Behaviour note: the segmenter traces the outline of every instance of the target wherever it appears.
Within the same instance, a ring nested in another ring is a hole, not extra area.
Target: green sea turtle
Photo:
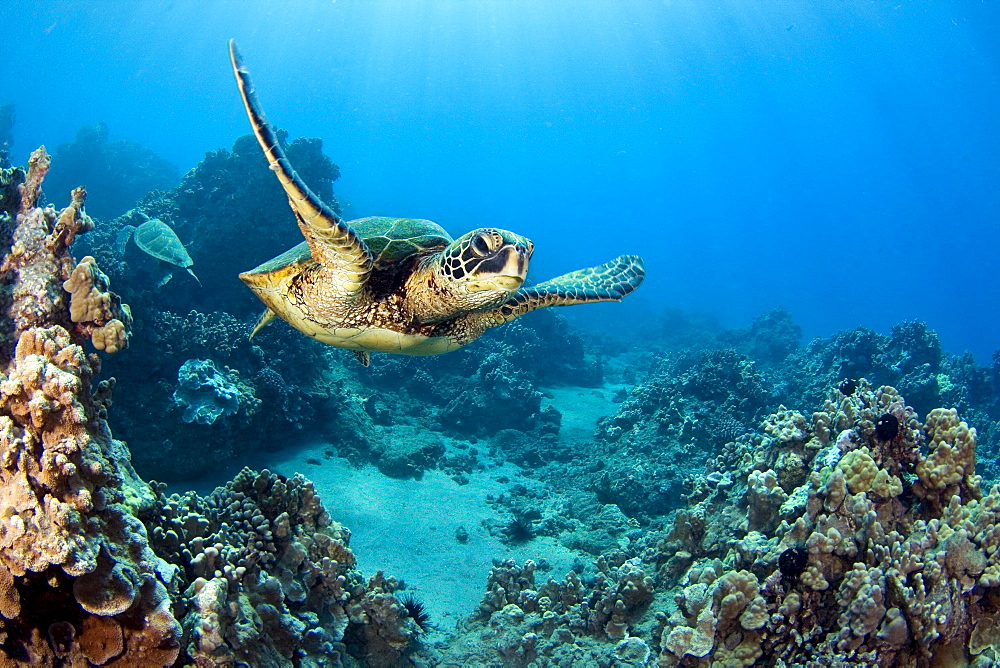
[[[451,352],[473,341],[490,328],[504,324],[538,308],[604,301],[620,301],[644,281],[644,265],[639,256],[625,255],[595,267],[578,270],[527,288],[523,286],[534,247],[528,238],[497,228],[479,228],[453,240],[441,226],[426,220],[391,218],[368,218],[345,222],[315,196],[293,170],[275,133],[266,120],[234,41],[229,41],[230,55],[238,87],[254,132],[272,169],[283,187],[306,242],[239,276],[267,307],[250,336],[278,316],[301,332],[330,345],[354,350],[359,359],[366,365],[371,351],[423,356]]]
[[[168,264],[185,269],[201,286],[200,281],[192,269],[193,261],[186,249],[171,227],[157,218],[147,220],[137,227],[126,225],[119,230],[116,237],[116,247],[119,255],[124,255],[126,245],[130,238],[134,237],[137,246],[149,255]],[[172,278],[172,272],[168,272],[158,285],[162,286]]]

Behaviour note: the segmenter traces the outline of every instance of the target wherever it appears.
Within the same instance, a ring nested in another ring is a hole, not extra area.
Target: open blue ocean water
[[[71,142],[80,126],[106,123],[111,139],[141,143],[186,172],[209,151],[228,146],[248,129],[227,62],[226,39],[239,41],[270,120],[295,136],[320,137],[343,177],[333,185],[347,218],[380,215],[432,218],[454,234],[479,226],[506,227],[534,239],[537,249],[531,275],[540,279],[624,253],[642,253],[647,263],[647,284],[623,305],[596,305],[567,314],[578,324],[598,330],[638,322],[670,307],[709,313],[725,326],[744,326],[767,309],[785,305],[808,338],[862,325],[884,333],[904,320],[922,320],[938,333],[947,352],[972,351],[983,365],[1000,345],[996,251],[1000,237],[1000,11],[994,2],[655,1],[389,0],[34,2],[7,0],[1,4],[0,102],[15,105],[12,161],[21,164],[36,146]]]

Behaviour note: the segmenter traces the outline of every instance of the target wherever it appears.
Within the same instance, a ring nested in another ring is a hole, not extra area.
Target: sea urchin
[[[407,593],[400,599],[400,603],[406,611],[408,617],[414,621],[420,632],[425,632],[431,627],[430,620],[430,615],[422,601],[417,598],[411,593]]]
[[[513,544],[522,544],[527,542],[535,537],[535,532],[532,521],[525,513],[515,513],[505,526],[503,531],[508,543]]]

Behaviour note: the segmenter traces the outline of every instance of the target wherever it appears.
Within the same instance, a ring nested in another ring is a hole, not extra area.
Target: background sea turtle
[[[156,218],[148,220],[137,227],[126,225],[121,228],[116,237],[116,249],[120,255],[124,255],[126,245],[129,239],[134,236],[136,245],[147,254],[159,260],[184,269],[201,285],[200,281],[192,269],[193,261],[186,249],[171,227]],[[168,272],[159,285],[163,285],[169,281],[172,276],[172,272]]]
[[[422,219],[368,218],[345,222],[308,189],[294,171],[260,107],[253,86],[233,40],[229,40],[230,56],[236,79],[252,128],[271,167],[282,185],[306,242],[239,276],[267,307],[251,336],[277,315],[305,334],[329,344],[354,350],[365,365],[370,351],[427,356],[452,351],[475,340],[488,329],[509,322],[534,309],[602,301],[619,301],[640,286],[645,270],[640,257],[626,254],[599,266],[578,270],[527,288],[523,286],[534,247],[530,239],[497,228],[480,228],[453,240],[439,225]]]

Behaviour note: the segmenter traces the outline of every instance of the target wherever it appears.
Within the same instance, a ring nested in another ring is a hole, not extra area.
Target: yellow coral
[[[127,346],[129,327],[131,323],[131,315],[127,305],[123,305],[115,294],[110,291],[108,278],[98,267],[93,256],[86,256],[74,268],[69,279],[63,283],[63,288],[70,293],[70,317],[73,322],[84,324],[83,331],[90,334],[92,343],[96,349],[111,353],[118,352]]]
[[[890,499],[895,497],[902,493],[902,483],[900,479],[883,469],[879,470],[871,484],[871,490],[876,494],[884,499]]]
[[[119,319],[113,319],[103,326],[95,329],[92,334],[91,340],[95,348],[110,353],[115,353],[125,348],[127,344],[127,333],[124,325]]]
[[[917,463],[915,470],[922,487],[917,490],[926,496],[934,494],[949,498],[960,490],[956,488],[961,485],[968,488],[972,496],[977,496],[980,477],[975,474],[976,456],[976,430],[960,420],[956,410],[939,408],[931,411],[928,415],[925,429],[927,434],[929,453],[926,458]]]
[[[852,494],[866,493],[872,489],[872,484],[878,472],[878,468],[867,447],[847,452],[838,464],[837,469],[843,471],[849,488]]]
[[[86,322],[103,323],[110,319],[111,298],[106,289],[107,279],[97,266],[95,259],[91,256],[85,256],[73,270],[69,279],[63,283],[63,289],[71,294],[70,313],[72,321],[77,323]],[[101,287],[106,287],[102,292]]]

